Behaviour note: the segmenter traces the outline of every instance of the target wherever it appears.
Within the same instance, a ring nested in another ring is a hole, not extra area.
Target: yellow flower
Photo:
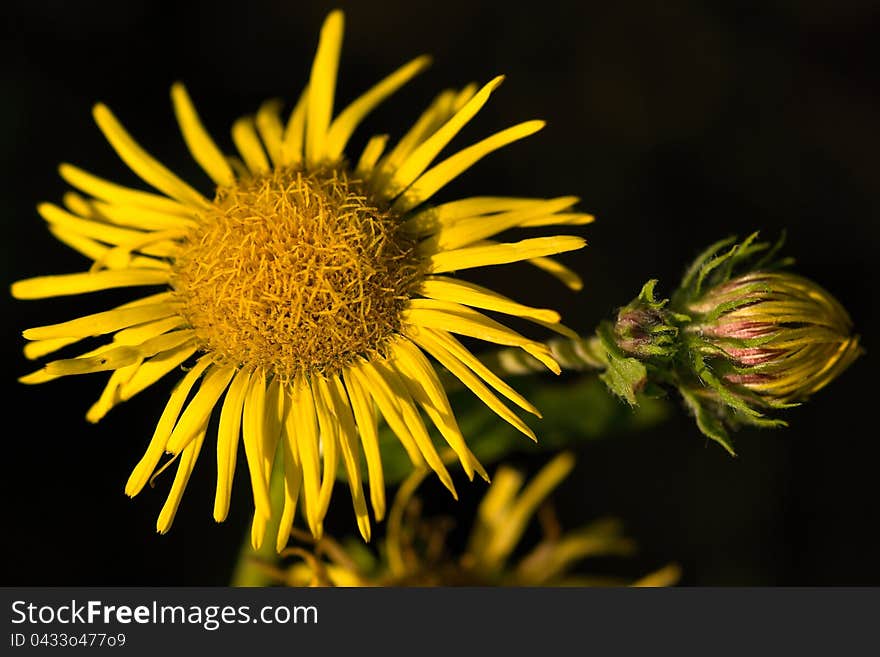
[[[109,310],[25,331],[27,357],[39,358],[90,337],[113,336],[109,343],[73,358],[52,362],[21,380],[35,384],[71,374],[111,371],[106,388],[86,417],[93,422],[172,371],[184,367],[144,455],[128,479],[125,492],[132,497],[150,480],[166,452],[178,461],[176,475],[157,524],[158,532],[168,531],[204,441],[213,410],[220,405],[217,439],[217,483],[214,519],[225,520],[241,434],[256,506],[251,541],[260,546],[272,513],[269,482],[276,457],[283,460],[284,497],[276,548],[285,547],[298,503],[312,535],[319,537],[340,463],[346,472],[360,533],[369,540],[370,526],[360,467],[363,449],[374,516],[381,520],[385,511],[384,484],[377,435],[377,409],[418,466],[428,464],[455,496],[452,479],[433,445],[419,409],[440,430],[469,477],[486,474],[465,443],[428,354],[442,364],[503,418],[534,439],[534,434],[494,393],[537,415],[537,410],[478,361],[452,334],[523,348],[558,373],[548,348],[487,317],[480,309],[515,315],[564,333],[556,311],[526,306],[449,274],[471,268],[528,260],[577,290],[578,276],[547,256],[581,248],[585,241],[575,236],[540,237],[509,243],[490,240],[508,228],[587,224],[593,217],[569,211],[577,199],[469,198],[430,207],[426,204],[438,190],[490,152],[540,130],[544,122],[529,121],[510,127],[434,163],[441,151],[480,109],[503,79],[440,94],[392,149],[386,151],[387,135],[372,137],[353,166],[343,151],[356,127],[372,109],[429,64],[422,56],[395,71],[334,116],[334,95],[344,16],[331,12],[323,26],[308,85],[285,122],[274,100],[233,124],[231,136],[241,158],[225,156],[205,130],[183,85],[175,83],[170,94],[186,146],[217,187],[209,199],[150,156],[125,130],[104,104],[94,106],[94,120],[121,159],[159,194],[117,185],[67,163],[59,174],[80,193],[65,194],[64,208],[46,203],[37,208],[55,237],[94,261],[87,272],[27,279],[11,286],[15,298],[34,299],[125,287],[158,286],[163,290]]]
[[[310,550],[295,546],[285,549],[282,556],[295,558],[293,564],[282,566],[257,560],[257,575],[291,586],[491,586],[598,586],[602,585],[667,586],[675,584],[680,576],[680,567],[671,564],[635,580],[577,574],[577,565],[585,559],[610,556],[628,556],[636,551],[635,543],[623,535],[620,521],[605,517],[575,531],[563,532],[546,500],[554,489],[567,477],[574,465],[572,454],[562,453],[550,461],[527,484],[519,471],[503,465],[497,471],[477,510],[466,548],[456,556],[447,543],[447,534],[453,524],[447,519],[423,519],[420,514],[418,499],[414,494],[428,471],[423,469],[412,473],[399,489],[390,513],[385,549],[378,559],[356,545],[347,549],[327,535],[316,542],[296,530],[293,536],[303,543],[314,543]],[[516,559],[516,553],[522,551],[523,536],[537,512],[544,535],[528,552]]]

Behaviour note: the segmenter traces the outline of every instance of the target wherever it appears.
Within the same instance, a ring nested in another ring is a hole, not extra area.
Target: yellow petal
[[[468,307],[458,304],[430,299],[412,299],[409,303],[409,307],[403,314],[404,321],[417,327],[421,326],[464,335],[499,344],[520,347],[543,363],[554,373],[559,374],[561,370],[553,358],[549,349],[541,343],[528,339],[509,328]]]
[[[453,114],[457,112],[477,94],[479,88],[476,83],[470,83],[457,92],[452,100],[451,111]]]
[[[473,479],[476,470],[484,479],[489,480],[485,470],[466,445],[445,392],[434,369],[422,352],[407,339],[396,340],[392,347],[395,357],[392,363],[414,400],[418,402],[458,457],[469,479]]]
[[[488,562],[487,548],[491,542],[499,527],[505,523],[510,509],[523,482],[523,475],[512,468],[502,465],[495,472],[492,483],[484,495],[477,510],[476,519],[468,542],[467,553],[473,556],[480,565],[491,567],[496,564]]]
[[[329,564],[326,566],[327,576],[334,585],[340,587],[347,587],[351,588],[365,586],[362,577],[355,571],[353,571],[346,567],[338,566],[334,564]]]
[[[315,405],[311,388],[303,375],[298,375],[294,381],[291,397],[290,415],[293,416],[293,427],[303,473],[303,492],[306,518],[313,536],[318,537],[323,531],[318,517],[320,493],[320,470],[317,423]]]
[[[494,412],[532,440],[537,441],[536,436],[528,426],[490,391],[462,362],[448,352],[435,338],[432,332],[420,329],[417,333],[410,335],[411,339],[440,362],[457,378]]]
[[[42,368],[38,370],[22,376],[18,378],[18,382],[27,385],[35,385],[48,382],[57,379],[58,377],[49,374]]]
[[[563,225],[574,226],[586,225],[595,222],[595,216],[584,213],[558,213],[530,219],[521,223],[520,227],[527,228],[550,226],[559,226]]]
[[[503,81],[503,76],[498,76],[488,83],[453,116],[435,132],[411,152],[407,158],[393,174],[384,193],[386,199],[395,197],[411,185],[427,168],[434,159],[449,142],[473,117],[483,106],[487,102],[490,95]]]
[[[97,357],[110,354],[109,365],[126,366],[138,359],[136,352],[127,348],[116,354],[111,354],[117,345],[111,342],[66,360],[54,361],[36,372],[21,378],[20,381],[27,384],[40,383],[56,379],[67,374],[87,373],[93,371],[101,371],[105,369],[114,369],[114,367],[100,367],[102,363]]]
[[[542,121],[528,121],[496,133],[462,150],[439,163],[421,175],[397,200],[392,207],[392,211],[403,214],[430,198],[448,183],[488,154],[513,142],[531,135],[543,128],[546,123]]]
[[[280,384],[274,376],[266,389],[264,423],[262,436],[263,442],[261,448],[263,476],[268,483],[273,495],[275,487],[272,482],[272,476],[278,444],[281,433],[281,426],[284,410],[284,397],[280,393]],[[253,549],[257,550],[261,548],[270,519],[271,518],[255,512],[253,517],[251,537]]]
[[[31,340],[41,340],[55,338],[75,338],[95,337],[138,324],[171,316],[177,314],[178,309],[176,305],[168,303],[159,303],[147,305],[123,308],[97,313],[61,323],[28,329],[22,333],[25,338]]]
[[[284,404],[286,395],[282,394],[281,386],[277,378],[273,377],[267,388],[266,392],[262,455],[263,453],[263,472],[267,481],[271,481],[272,472],[285,414]]]
[[[362,369],[373,384],[374,395],[387,420],[389,419],[382,408],[383,402],[379,400],[384,398],[384,405],[392,407],[403,421],[407,431],[416,444],[424,459],[456,500],[457,494],[452,479],[435,448],[420,416],[413,400],[397,373],[390,367],[381,362],[365,363]]]
[[[187,146],[194,159],[217,185],[224,186],[230,186],[235,184],[236,180],[232,171],[220,150],[203,125],[185,87],[182,83],[178,82],[171,87],[171,96],[177,120]]]
[[[341,157],[348,141],[355,129],[370,112],[384,100],[429,65],[431,61],[429,57],[421,56],[398,69],[378,83],[346,107],[331,124],[327,134],[325,149],[325,157],[329,160],[334,161]]]
[[[482,246],[473,246],[437,253],[428,260],[432,273],[441,273],[477,267],[511,263],[579,249],[587,244],[583,238],[572,236],[553,236],[528,239],[513,243],[504,243]]]
[[[131,497],[137,494],[148,481],[165,450],[165,446],[185,402],[192,388],[198,379],[212,362],[211,356],[204,356],[196,364],[184,377],[174,389],[158,422],[152,438],[143,457],[135,467],[126,484],[125,493]]]
[[[105,262],[111,263],[131,261],[133,251],[141,251],[155,253],[161,250],[163,255],[174,256],[180,251],[177,241],[185,237],[188,232],[184,229],[174,229],[170,230],[145,233],[132,241],[120,244],[107,251],[102,257],[93,264],[91,271],[95,271],[106,266]]]
[[[147,183],[185,205],[197,208],[206,208],[210,206],[209,201],[147,153],[125,130],[107,107],[99,103],[92,110],[96,122],[108,141],[123,161],[139,176]]]
[[[227,162],[230,165],[238,178],[247,178],[251,176],[251,173],[241,158],[233,155],[230,155],[225,157]]]
[[[634,587],[657,587],[674,586],[681,578],[682,572],[681,567],[675,564],[670,564],[637,580],[631,585]]]
[[[430,234],[444,227],[453,225],[460,220],[528,209],[546,202],[546,199],[537,199],[514,197],[470,197],[425,208],[417,212],[402,225],[409,233],[419,235]]]
[[[68,163],[64,163],[59,166],[59,173],[63,179],[76,188],[95,197],[111,203],[136,206],[185,217],[191,217],[193,213],[192,209],[186,204],[155,194],[122,186],[108,181]]]
[[[263,467],[263,452],[266,404],[266,375],[262,372],[256,372],[252,377],[245,398],[243,416],[243,442],[252,485],[255,509],[255,513],[260,515],[267,519],[271,517],[271,503],[269,495],[268,481],[264,474]]]
[[[419,244],[418,251],[425,254],[454,249],[469,245],[511,228],[523,226],[529,220],[566,209],[577,203],[579,199],[573,195],[534,203],[523,208],[508,212],[499,213],[488,216],[479,216],[446,223],[438,227],[437,233]]]
[[[138,373],[145,360],[146,356],[142,352],[139,357],[130,365],[118,369],[111,376],[98,401],[92,405],[86,414],[87,421],[95,423],[101,419],[117,404],[124,400],[121,396],[121,387],[127,385]],[[115,334],[113,344],[126,344],[139,345],[139,352],[143,347],[144,338],[162,333],[166,330],[176,327],[178,321],[171,324],[166,320],[160,320]],[[159,351],[158,358],[182,350],[188,350],[188,356],[195,352],[195,346],[192,340],[174,340],[175,346],[165,351]],[[152,348],[148,350],[153,354],[158,350]],[[150,327],[150,332],[146,333],[146,327]],[[153,347],[162,345],[154,342]],[[124,341],[130,339],[130,344]]]
[[[139,307],[161,303],[174,303],[175,295],[172,291],[165,291],[138,298],[116,307],[120,309]]]
[[[173,316],[143,324],[121,331],[114,336],[114,343],[136,345],[150,338],[182,325],[184,321],[182,317]],[[64,337],[35,341],[27,343],[24,348],[25,356],[31,359],[39,358],[79,341],[82,337]],[[135,303],[125,304],[118,308],[133,307],[140,305],[148,305]]]
[[[147,209],[133,205],[125,205],[95,201],[92,204],[96,214],[107,220],[117,224],[147,231],[160,231],[172,229],[188,229],[198,225],[195,220],[170,213]]]
[[[54,376],[62,376],[84,374],[117,369],[131,364],[140,358],[140,351],[135,347],[126,346],[116,348],[106,352],[100,356],[92,357],[67,359],[50,362],[44,367],[47,374]]]
[[[270,519],[259,514],[255,513],[252,517],[251,530],[251,546],[254,551],[258,551],[261,550],[263,542],[268,525]]]
[[[217,482],[213,512],[215,522],[222,522],[227,518],[237,458],[238,445],[240,436],[244,401],[249,385],[252,371],[244,368],[236,373],[225,396],[220,416],[217,441]]]
[[[232,367],[213,366],[206,374],[197,392],[178,421],[169,438],[165,450],[173,454],[179,454],[196,434],[201,426],[207,423],[218,400],[227,387],[235,372]]]
[[[371,137],[364,149],[355,169],[355,177],[362,179],[368,178],[374,168],[386,145],[388,139],[388,135],[379,135]]]
[[[410,536],[411,532],[404,528],[404,516],[416,491],[430,472],[427,468],[420,468],[412,471],[402,482],[396,493],[389,513],[385,541],[387,568],[393,577],[398,578],[411,574],[412,568],[408,561],[406,552],[411,552],[412,542]]]
[[[55,339],[33,341],[28,343],[24,347],[24,354],[28,359],[35,360],[61,349],[78,341],[80,338],[53,338]]]
[[[335,417],[339,423],[340,445],[356,518],[360,533],[365,541],[369,542],[371,534],[370,523],[364,494],[360,468],[360,451],[357,436],[357,431],[350,401],[341,381],[338,376],[330,379],[326,388]]]
[[[364,360],[357,365],[349,368],[348,373],[351,378],[357,381],[361,391],[368,395],[375,403],[387,424],[400,441],[413,465],[417,469],[426,465],[423,455],[415,441],[390,388],[379,373],[372,369]]]
[[[281,153],[283,134],[283,129],[279,113],[282,104],[280,100],[273,99],[264,102],[260,107],[256,115],[256,126],[267,153],[275,166],[282,166]]]
[[[499,526],[486,549],[486,557],[491,561],[500,561],[507,558],[520,540],[529,520],[537,508],[571,471],[574,466],[574,457],[569,453],[561,453],[551,461],[532,479],[509,509],[504,522]]]
[[[308,86],[306,86],[292,112],[284,131],[282,145],[281,160],[286,165],[294,165],[300,163],[303,159],[303,150],[305,118],[308,102]]]
[[[461,280],[438,276],[426,277],[418,292],[426,297],[438,300],[455,302],[466,305],[525,318],[554,323],[560,320],[559,314],[552,310],[529,307],[514,301],[489,289]]]
[[[327,134],[332,116],[339,58],[343,36],[344,20],[342,12],[337,10],[328,15],[322,27],[318,46],[311,71],[305,130],[306,134],[305,152],[307,164],[313,165],[325,159]]]
[[[111,248],[104,245],[95,240],[81,235],[73,231],[50,225],[49,229],[53,236],[66,245],[96,262],[100,261],[103,267],[111,269],[141,269],[148,268],[170,270],[170,265],[167,261],[141,255],[134,255],[130,253],[120,254],[114,257],[110,256]]]
[[[89,201],[75,192],[71,191],[66,191],[62,198],[63,203],[66,209],[73,214],[85,218],[96,218],[96,214],[94,206],[95,201]]]
[[[583,287],[583,282],[580,276],[575,272],[561,263],[554,259],[545,257],[540,257],[527,260],[528,263],[536,267],[545,271],[559,280],[570,289],[574,291],[580,291]]]
[[[157,522],[157,531],[161,534],[165,534],[170,528],[172,524],[184,492],[204,442],[206,427],[202,427],[196,436],[189,444],[180,456],[177,471],[172,486],[165,504],[161,510]]]
[[[145,351],[149,351],[150,345],[143,345],[146,341],[150,340],[167,332],[182,327],[187,323],[183,317],[177,316],[170,317],[149,322],[142,324],[120,331],[113,336],[113,343],[119,344],[145,347]],[[149,354],[151,356],[159,351],[164,351],[173,347],[163,347]],[[193,331],[189,330],[192,336]]]
[[[390,178],[400,165],[410,153],[448,119],[454,111],[452,107],[456,96],[454,90],[447,90],[440,93],[399,141],[388,155],[382,159],[370,180],[371,188],[379,192],[385,188]]]
[[[12,283],[12,295],[17,299],[44,299],[48,297],[57,297],[122,287],[136,287],[142,285],[168,285],[168,272],[162,269],[120,269],[76,274],[61,274],[57,276],[40,276]]]
[[[42,203],[37,206],[38,213],[50,224],[50,228],[59,228],[114,245],[133,243],[150,235],[150,233],[128,228],[122,228],[106,222],[98,220],[84,219],[71,214],[59,207],[49,203]],[[145,253],[160,256],[167,256],[174,255],[177,251],[177,246],[170,242],[166,244],[156,244],[143,249]]]
[[[319,375],[313,375],[311,379],[313,395],[320,433],[320,441],[323,474],[321,484],[317,522],[321,524],[327,512],[335,483],[338,465],[339,421],[330,402],[326,379]]]
[[[270,166],[269,162],[257,135],[253,119],[249,117],[243,117],[235,121],[232,128],[232,137],[235,145],[251,173],[256,174],[268,173]]]
[[[345,370],[342,375],[357,425],[357,431],[360,436],[366,462],[369,481],[371,502],[376,520],[380,521],[384,518],[386,507],[384,477],[378,441],[377,419],[374,407],[366,392],[361,387],[357,378],[349,370]]]
[[[531,321],[561,335],[573,340],[577,340],[581,337],[574,330],[558,322],[549,322],[535,318],[530,318]]]
[[[565,533],[555,541],[550,549],[540,545],[522,559],[517,565],[518,576],[539,585],[557,581],[576,563],[590,557],[611,556],[629,556],[635,553],[635,543],[621,535],[620,523],[614,520],[604,521],[600,520],[578,530]]]
[[[138,359],[136,362],[128,366],[118,369],[112,373],[99,398],[89,409],[86,414],[86,420],[94,424],[104,417],[119,401],[118,394],[118,390],[120,385],[131,378],[141,364],[142,359]]]
[[[197,351],[198,347],[193,343],[188,343],[174,349],[158,354],[142,364],[131,378],[120,386],[119,393],[120,401],[125,401],[152,385],[184,362]]]
[[[276,551],[280,553],[286,547],[294,520],[299,494],[302,484],[302,469],[300,463],[294,435],[292,431],[291,414],[288,412],[281,438],[283,459],[284,483],[284,504],[276,538]]]

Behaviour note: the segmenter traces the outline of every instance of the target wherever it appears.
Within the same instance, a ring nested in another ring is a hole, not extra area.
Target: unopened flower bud
[[[851,320],[842,305],[814,281],[780,269],[789,261],[772,259],[779,245],[757,242],[755,233],[740,244],[728,239],[713,245],[694,262],[670,301],[653,299],[654,280],[646,284],[638,298],[620,310],[615,323],[603,323],[596,334],[605,354],[606,370],[602,377],[611,390],[634,404],[636,393],[652,382],[676,387],[693,413],[701,430],[733,452],[726,430],[743,424],[778,426],[785,422],[766,416],[767,411],[790,406],[803,401],[841,374],[860,355],[859,337],[852,334]]]
[[[852,325],[846,310],[828,292],[812,281],[789,272],[758,271],[739,276],[706,292],[704,296],[685,308],[693,320],[684,330],[696,338],[695,345],[704,354],[707,365],[732,387],[741,387],[757,395],[756,402],[770,407],[804,400],[836,378],[860,353],[858,336],[852,335]]]
[[[626,354],[642,358],[657,357],[667,359],[673,357],[677,349],[678,328],[672,324],[670,314],[664,307],[668,300],[654,301],[653,290],[657,281],[652,279],[643,288],[639,296],[630,303],[619,310],[614,327],[614,336],[617,346]]]

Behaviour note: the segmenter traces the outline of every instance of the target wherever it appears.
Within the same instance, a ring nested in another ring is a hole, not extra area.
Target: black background
[[[786,227],[799,271],[821,282],[848,307],[870,353],[810,403],[787,414],[789,430],[740,432],[736,460],[705,440],[682,412],[654,431],[592,444],[581,450],[578,469],[557,495],[561,518],[571,528],[605,513],[621,517],[643,548],[638,560],[612,564],[615,571],[637,573],[673,560],[683,565],[685,585],[880,584],[877,472],[879,452],[874,434],[873,297],[877,212],[880,99],[876,74],[878,9],[870,2],[757,1],[753,2],[596,3],[362,2],[343,6],[347,18],[337,108],[418,52],[435,55],[435,64],[377,111],[355,138],[355,149],[370,133],[401,133],[439,89],[506,73],[509,78],[457,143],[465,144],[521,120],[544,117],[549,125],[541,134],[491,156],[445,191],[445,199],[472,194],[578,195],[599,220],[584,231],[591,246],[565,260],[584,274],[585,290],[576,296],[536,275],[489,274],[498,288],[523,300],[559,307],[569,324],[585,331],[635,294],[645,279],[656,276],[668,293],[688,260],[710,240],[760,229],[770,238]],[[174,170],[209,194],[211,186],[188,157],[174,123],[167,88],[184,79],[209,129],[228,147],[228,125],[269,96],[294,101],[307,76],[322,18],[335,5],[261,0],[256,2],[11,2],[3,7],[0,210],[3,232],[3,284],[30,276],[80,270],[84,260],[51,238],[33,207],[42,200],[58,201],[66,188],[54,168],[64,160],[124,183],[137,184],[91,122],[89,109],[97,99],[108,103],[138,140]],[[82,417],[103,386],[97,375],[26,388],[14,379],[34,367],[21,356],[21,329],[99,310],[112,295],[33,302],[2,299],[5,385],[2,463],[2,584],[225,584],[248,520],[248,481],[240,470],[230,520],[218,527],[210,518],[212,452],[206,449],[170,534],[161,538],[152,530],[168,481],[130,501],[121,491],[131,467],[141,455],[172,382],[164,381],[91,427]],[[355,531],[344,491],[338,491],[330,531]],[[483,490],[465,487],[462,509],[471,507]]]

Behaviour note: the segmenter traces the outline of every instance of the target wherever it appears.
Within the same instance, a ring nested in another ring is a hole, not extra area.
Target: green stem
[[[602,356],[602,351],[598,338],[594,337],[573,339],[567,338],[555,338],[546,342],[553,357],[563,370],[578,371],[605,370],[607,363]],[[518,376],[546,372],[546,366],[520,348],[505,348],[480,357],[481,361],[500,376]]]

